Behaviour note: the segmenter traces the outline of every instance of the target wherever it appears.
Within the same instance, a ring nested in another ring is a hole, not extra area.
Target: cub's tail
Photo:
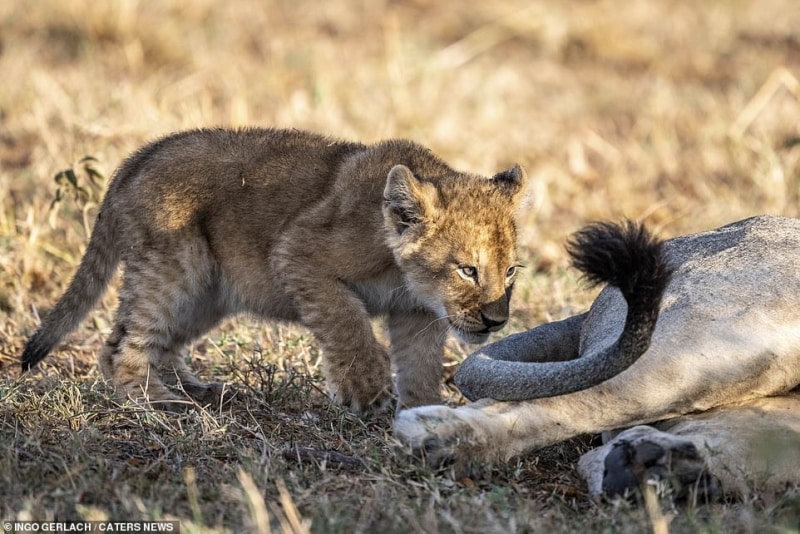
[[[611,378],[629,367],[647,350],[657,321],[662,295],[672,275],[672,270],[668,267],[663,248],[663,242],[652,236],[644,225],[628,221],[619,224],[603,222],[589,225],[572,236],[567,246],[573,265],[583,272],[587,280],[593,284],[605,283],[617,287],[628,304],[623,332],[615,342],[604,350],[567,361],[541,362],[507,361],[515,358],[508,349],[519,351],[519,347],[501,340],[471,355],[463,362],[456,375],[456,383],[464,395],[473,400],[480,398],[493,398],[499,400],[523,400],[561,395],[589,388]]]
[[[115,273],[120,257],[118,226],[113,213],[105,213],[101,207],[87,248],[78,269],[65,293],[59,300],[32,337],[26,343],[21,358],[22,371],[27,371],[47,356],[60,341],[77,326],[95,305],[104,292],[110,280]]]

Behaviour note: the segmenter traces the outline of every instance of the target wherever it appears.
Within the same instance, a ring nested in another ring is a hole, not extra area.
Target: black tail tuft
[[[618,224],[606,222],[593,223],[572,235],[568,241],[567,248],[574,266],[581,271],[590,283],[595,284],[605,283],[618,287],[628,301],[643,292],[660,298],[670,279],[671,271],[666,262],[663,249],[663,241],[653,236],[644,225],[627,220]]]
[[[620,289],[627,304],[624,328],[616,341],[580,354],[578,339],[588,316],[599,317],[601,321],[619,321],[618,315],[605,304],[568,320],[541,326],[529,332],[509,337],[492,344],[469,356],[462,364],[455,377],[456,383],[470,399],[487,398],[508,401],[516,401],[563,395],[592,387],[619,374],[635,363],[648,349],[655,331],[661,307],[661,299],[672,275],[672,270],[668,263],[664,243],[653,236],[643,225],[628,221],[617,224],[603,222],[590,225],[571,236],[567,248],[574,265],[583,272],[587,280],[595,284],[606,283]],[[560,355],[569,353],[579,357],[551,360],[550,352]]]
[[[21,358],[21,367],[23,372],[28,371],[46,357],[53,347],[43,341],[39,333],[38,332],[28,340],[24,348]]]

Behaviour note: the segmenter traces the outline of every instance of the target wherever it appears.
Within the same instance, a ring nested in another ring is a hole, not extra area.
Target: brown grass
[[[92,187],[78,162],[88,154],[99,160],[91,164],[106,176],[132,149],[157,136],[193,126],[246,124],[297,127],[364,141],[406,136],[430,146],[457,167],[488,174],[519,161],[534,179],[522,219],[521,250],[527,266],[515,298],[514,331],[584,310],[591,298],[564,261],[563,238],[590,219],[644,218],[664,236],[702,230],[758,213],[798,215],[800,192],[800,5],[794,0],[557,1],[464,3],[455,0],[339,1],[173,1],[8,0],[0,6],[0,370],[0,519],[178,518],[184,531],[449,532],[586,531],[641,532],[667,521],[672,531],[796,531],[800,522],[800,496],[796,488],[783,495],[758,495],[744,502],[692,506],[653,520],[640,508],[590,504],[573,464],[590,439],[574,440],[465,479],[432,472],[399,454],[391,442],[389,415],[360,420],[330,405],[323,394],[316,345],[303,329],[232,320],[191,347],[194,367],[235,384],[240,393],[231,407],[214,413],[198,410],[181,416],[138,411],[111,401],[93,363],[115,307],[113,289],[83,326],[34,374],[18,380],[17,358],[25,339],[65,287],[85,245],[102,187]],[[89,194],[66,189],[56,211],[50,207],[59,186],[52,177],[72,165]],[[452,362],[466,350],[453,343]]]

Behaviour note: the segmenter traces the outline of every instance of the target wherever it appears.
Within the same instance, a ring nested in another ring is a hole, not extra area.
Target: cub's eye
[[[457,272],[463,279],[471,281],[477,281],[478,272],[476,267],[466,265],[468,266],[461,266],[457,268]]]
[[[506,273],[506,278],[510,278],[514,276],[516,274],[517,270],[517,266],[512,266],[510,267],[509,267]]]

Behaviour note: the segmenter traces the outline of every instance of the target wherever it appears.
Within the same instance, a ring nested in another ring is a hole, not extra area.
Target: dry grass
[[[745,502],[690,506],[664,518],[649,519],[643,509],[589,503],[573,467],[588,438],[548,449],[467,479],[428,471],[392,449],[389,415],[360,420],[330,405],[323,396],[316,347],[304,330],[233,320],[195,344],[192,362],[207,376],[224,377],[240,389],[233,406],[219,412],[194,411],[181,416],[137,411],[111,402],[93,364],[115,306],[113,289],[91,317],[37,373],[19,380],[16,362],[24,340],[66,285],[82,252],[102,186],[75,201],[69,188],[57,212],[49,209],[58,186],[51,178],[91,154],[94,167],[107,176],[127,153],[153,137],[192,126],[253,124],[299,127],[364,141],[406,136],[428,145],[456,166],[487,174],[519,161],[534,179],[522,219],[522,254],[528,266],[516,295],[513,331],[583,310],[591,298],[565,264],[562,239],[590,219],[644,218],[665,236],[702,230],[757,213],[797,215],[800,195],[800,5],[795,0],[555,1],[506,0],[468,4],[454,0],[338,1],[165,1],[11,0],[0,3],[0,370],[0,518],[179,518],[185,531],[452,532],[587,531],[642,532],[668,521],[672,531],[796,531],[800,522],[798,489],[777,496],[757,495]],[[465,350],[454,344],[451,358],[456,362]],[[78,164],[79,184],[89,184]]]

